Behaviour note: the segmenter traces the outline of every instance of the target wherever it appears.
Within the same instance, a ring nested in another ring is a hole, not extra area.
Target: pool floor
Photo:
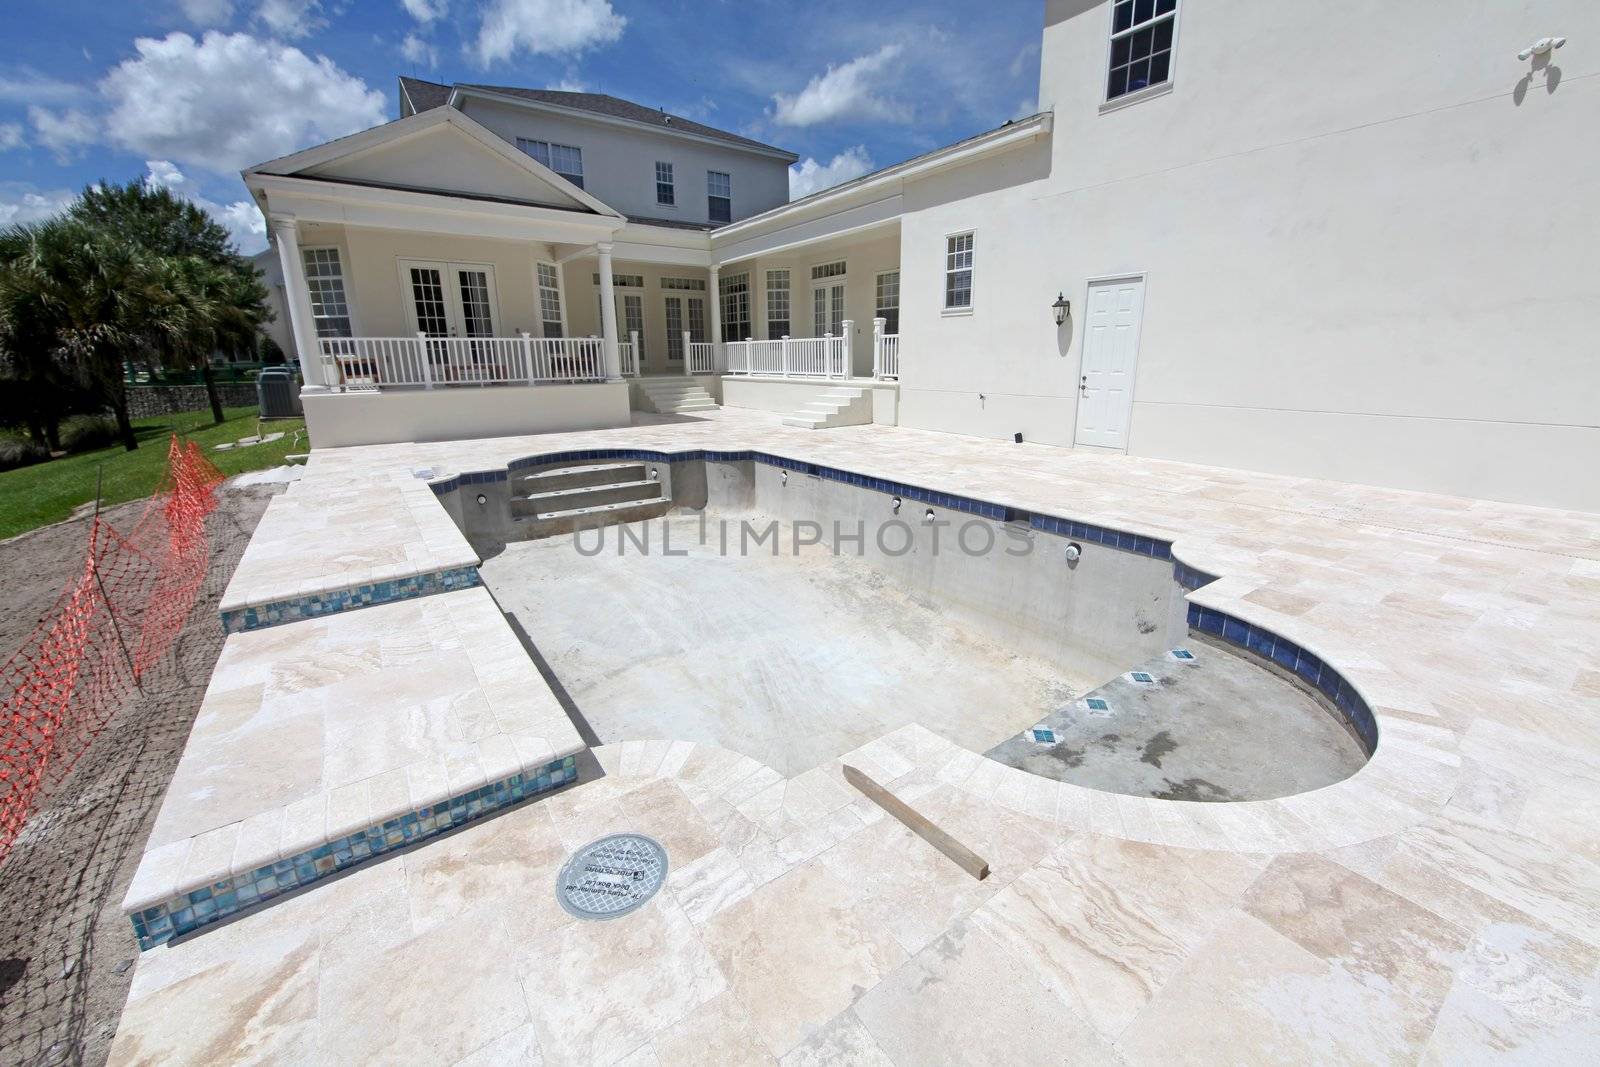
[[[1069,676],[1044,661],[1015,654],[949,619],[935,605],[914,601],[895,589],[885,575],[859,560],[812,547],[788,556],[789,529],[782,530],[783,555],[721,556],[715,544],[698,545],[699,516],[683,512],[648,524],[652,553],[616,552],[617,528],[608,529],[604,554],[582,557],[569,536],[513,543],[484,561],[480,573],[504,611],[513,615],[601,743],[651,738],[707,742],[751,756],[788,777],[804,772],[903,725],[918,723],[971,751],[984,752],[1095,685],[1096,679]],[[671,546],[687,555],[666,557],[659,552],[663,520],[670,528]]]

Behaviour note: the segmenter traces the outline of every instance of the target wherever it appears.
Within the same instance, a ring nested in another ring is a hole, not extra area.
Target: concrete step
[[[670,498],[663,497],[655,500],[622,502],[566,510],[537,517],[519,519],[529,539],[557,536],[581,529],[590,529],[656,518],[666,514],[672,506]]]
[[[782,425],[789,427],[807,429],[816,429],[825,428],[826,423],[824,419],[795,415],[782,418]]]
[[[655,379],[639,383],[644,394],[644,407],[665,414],[715,409],[718,405],[711,395],[703,386],[691,379],[679,380]]]
[[[872,401],[863,390],[846,387],[835,387],[818,394],[782,422],[785,426],[813,429],[866,424],[872,422]]]
[[[517,480],[517,492],[520,497],[583,487],[609,485],[647,480],[644,463],[624,462],[568,466],[524,476]]]
[[[540,517],[604,505],[655,500],[661,496],[662,487],[659,481],[636,480],[604,485],[584,486],[531,494],[512,499],[512,514],[517,517]]]
[[[688,400],[668,403],[656,402],[657,413],[676,413],[688,411],[713,410],[719,405],[708,398],[706,399]]]

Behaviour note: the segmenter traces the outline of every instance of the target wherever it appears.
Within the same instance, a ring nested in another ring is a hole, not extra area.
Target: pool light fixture
[[[1066,561],[1070,564],[1074,564],[1078,562],[1081,557],[1081,546],[1074,542],[1067,545],[1065,549],[1065,555]]]
[[[651,467],[649,473],[649,480],[654,481],[659,480],[659,472],[657,467]]]
[[[925,511],[924,520],[925,524],[932,525],[935,521],[935,511],[931,508],[927,508]]]
[[[897,495],[892,498],[891,509],[893,514],[898,515],[899,512],[902,505],[902,500],[900,496]]]
[[[487,498],[484,493],[477,494],[476,500],[479,506],[485,506],[487,502]]]
[[[1058,327],[1063,326],[1070,313],[1070,302],[1064,296],[1064,292],[1058,292],[1058,296],[1055,302],[1051,305],[1054,315],[1054,321]]]
[[[782,485],[787,485],[788,477],[788,470],[780,471],[780,480]]]

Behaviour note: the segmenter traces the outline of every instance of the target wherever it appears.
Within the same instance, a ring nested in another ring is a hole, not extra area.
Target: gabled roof
[[[453,93],[462,91],[492,94],[534,104],[567,109],[648,126],[668,132],[684,133],[762,152],[779,154],[793,161],[799,157],[787,150],[607,94],[499,86],[474,83],[459,83],[449,86],[413,78],[401,77],[402,114],[408,106],[418,112],[448,104]]]

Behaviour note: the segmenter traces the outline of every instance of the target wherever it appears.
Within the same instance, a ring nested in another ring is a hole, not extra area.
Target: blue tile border
[[[288,623],[366,607],[477,586],[480,580],[477,567],[465,566],[335,590],[222,612],[221,616],[225,634],[230,634]]]
[[[1242,647],[1294,674],[1326,695],[1349,723],[1363,743],[1369,756],[1376,749],[1378,734],[1375,718],[1367,703],[1350,683],[1333,667],[1297,644],[1270,631],[1222,612],[1191,603],[1188,609],[1188,623],[1192,628]]]
[[[292,890],[537,795],[554,790],[577,779],[576,756],[569,756],[544,765],[537,773],[523,772],[401,815],[285,859],[175,897],[165,903],[142,909],[129,916],[141,951],[223,919]]]

